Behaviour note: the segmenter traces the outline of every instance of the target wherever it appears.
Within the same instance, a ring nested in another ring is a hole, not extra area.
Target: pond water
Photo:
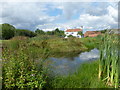
[[[97,60],[99,57],[99,50],[95,48],[95,49],[90,50],[92,51],[80,53],[73,56],[72,55],[68,56],[67,54],[67,57],[54,57],[56,56],[52,57],[49,57],[46,61],[52,62],[49,64],[50,70],[51,72],[52,70],[52,74],[55,75],[66,75],[76,72],[77,68],[81,67],[80,66],[80,64],[84,63],[82,62]]]

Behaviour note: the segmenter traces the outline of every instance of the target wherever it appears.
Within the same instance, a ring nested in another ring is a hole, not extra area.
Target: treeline
[[[64,31],[60,30],[57,28],[55,30],[51,31],[43,32],[45,31],[37,29],[35,32],[36,34],[41,35],[56,35],[62,37],[64,37],[65,36]]]
[[[44,32],[43,30],[38,30],[40,29],[35,30],[35,32],[25,29],[17,29],[12,25],[6,23],[2,24],[0,26],[1,31],[0,29],[0,39],[9,39],[15,36],[22,36],[31,37],[29,38],[34,37],[38,35],[56,35],[62,37],[66,36],[64,35],[64,31],[62,31],[57,28],[55,30],[51,31]]]
[[[37,35],[35,32],[29,30],[23,29],[17,29],[12,25],[5,23],[3,24],[1,24],[0,27],[1,31],[0,29],[0,35],[1,33],[0,39],[9,39],[15,36],[20,36],[33,37]]]

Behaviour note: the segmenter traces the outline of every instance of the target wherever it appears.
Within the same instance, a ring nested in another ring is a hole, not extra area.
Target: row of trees
[[[33,37],[37,35],[37,34],[29,30],[23,29],[17,29],[13,26],[9,24],[5,23],[6,24],[1,24],[0,27],[1,31],[0,29],[0,39],[9,39],[15,36],[22,36]]]
[[[57,28],[55,30],[51,31],[43,32],[45,31],[37,29],[35,32],[36,34],[41,35],[55,35],[63,37],[65,36],[64,31],[60,30]]]
[[[53,31],[49,31],[45,32],[42,30],[38,30],[40,29],[35,30],[35,32],[29,30],[23,29],[17,29],[12,25],[5,23],[6,24],[1,24],[0,27],[1,31],[0,29],[0,39],[9,39],[15,36],[22,36],[33,37],[37,35],[56,35],[62,37],[66,36],[64,35],[64,31],[62,31],[57,28]]]

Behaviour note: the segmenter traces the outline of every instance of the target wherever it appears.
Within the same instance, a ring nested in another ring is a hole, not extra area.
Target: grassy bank
[[[30,40],[31,44],[34,44],[34,46],[38,46],[39,47],[44,44],[45,46],[49,46],[47,47],[51,50],[50,51],[54,53],[59,52],[74,52],[72,51],[76,52],[80,52],[89,50],[94,48],[98,48],[100,43],[101,43],[101,41],[100,37],[94,37],[80,38],[70,38],[66,39],[64,38],[60,38],[55,36],[49,37],[51,36],[37,36],[39,37],[35,37],[31,39]],[[40,39],[41,37],[42,39],[42,40]]]
[[[32,38],[26,38],[26,40],[23,36],[23,40],[20,36],[20,38],[16,37],[10,40],[4,41],[3,42],[3,47],[8,49],[14,51],[20,48],[20,45],[23,44],[23,47],[29,48],[23,51],[25,52],[30,56],[36,58],[38,58],[42,56],[45,49],[48,50],[49,54],[52,55],[56,54],[57,53],[67,53],[74,52],[78,53],[80,52],[89,51],[89,50],[94,48],[98,48],[101,42],[101,39],[99,37],[95,37],[79,38],[69,38],[67,39],[61,38],[54,36],[49,36],[43,35],[45,36],[40,36]]]
[[[90,37],[84,38],[80,38],[82,39],[76,38],[71,38],[67,39],[61,38],[54,36],[53,37],[49,36],[40,36],[32,38],[20,37],[15,37],[11,39],[6,41],[7,40],[2,41],[3,47],[2,46],[3,55],[2,60],[3,58],[3,87],[6,88],[25,88],[23,87],[32,88],[41,88],[46,87],[53,78],[50,78],[46,73],[45,74],[46,70],[45,68],[44,70],[42,65],[45,59],[49,56],[53,55],[58,52],[65,52],[63,53],[72,52],[81,52],[89,50],[93,48],[97,48],[101,42],[99,37],[89,38]],[[75,87],[83,87],[86,85],[87,85],[86,87],[90,86],[86,84],[82,86],[81,85],[88,79],[90,83],[92,79],[89,80],[88,75],[84,80],[82,76],[79,80],[83,80],[84,81],[80,82],[77,80],[80,74],[74,74],[77,76],[73,76],[68,77],[74,78],[70,81],[70,83],[66,83],[65,80],[68,81],[69,79],[66,78],[62,79],[64,83],[60,85],[62,86],[60,87],[73,87],[72,85],[71,86],[67,85],[64,84],[73,84],[72,81],[72,80],[75,81],[76,79],[76,85]],[[61,80],[57,79],[54,79],[56,80],[51,82],[54,83],[49,87],[59,87]],[[37,62],[34,62],[39,59],[40,59],[39,61],[40,67],[37,67]],[[58,85],[54,82],[59,82]],[[94,71],[92,72],[88,72],[90,73],[94,73]],[[80,86],[77,83],[81,83]],[[86,70],[86,75],[88,74]],[[92,66],[91,64],[90,68]],[[87,69],[89,66],[87,67],[86,65]]]
[[[61,77],[63,76],[55,77],[53,77],[55,78],[51,80],[49,84],[50,88],[108,88],[104,82],[98,79],[98,63],[100,62],[96,61],[92,61],[94,62],[87,62],[81,65],[77,72],[72,75]]]

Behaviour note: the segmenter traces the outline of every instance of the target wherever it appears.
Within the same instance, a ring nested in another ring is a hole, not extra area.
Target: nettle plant
[[[43,68],[42,63],[39,71],[36,64],[34,61],[35,60],[30,59],[28,55],[23,52],[23,48],[21,48],[16,52],[12,52],[12,53],[8,50],[7,49],[3,51],[3,58],[2,56],[3,62],[3,88],[40,88],[44,87],[45,83],[46,85],[46,80],[47,76],[45,76],[45,71],[44,73]]]

